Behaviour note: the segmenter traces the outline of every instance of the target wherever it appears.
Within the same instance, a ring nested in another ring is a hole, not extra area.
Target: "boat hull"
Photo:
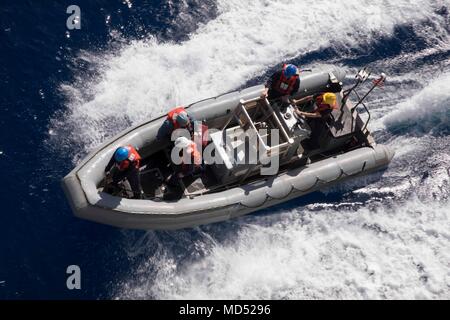
[[[371,148],[365,147],[300,168],[260,181],[217,193],[208,194],[192,199],[181,199],[172,203],[149,200],[134,200],[118,198],[98,191],[99,200],[94,203],[90,203],[80,182],[76,175],[67,176],[63,181],[64,189],[70,200],[72,209],[77,217],[122,228],[139,229],[178,229],[223,221],[250,213],[285,202],[343,181],[383,169],[388,165],[393,156],[393,151],[381,144]],[[139,202],[140,206],[133,206],[131,202]]]

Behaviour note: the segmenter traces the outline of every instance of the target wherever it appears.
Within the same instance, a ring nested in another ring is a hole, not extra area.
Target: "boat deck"
[[[208,191],[218,185],[218,182],[210,168],[206,168],[203,172],[182,178],[181,179],[173,177],[175,172],[178,172],[179,169],[171,163],[168,153],[165,149],[153,155],[145,161],[144,165],[141,169],[141,184],[146,197],[165,200],[175,200],[187,196],[199,195]]]

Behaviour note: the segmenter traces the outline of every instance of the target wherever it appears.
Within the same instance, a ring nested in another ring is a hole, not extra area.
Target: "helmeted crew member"
[[[106,178],[111,177],[112,179],[112,186],[117,187],[119,182],[126,178],[130,185],[133,192],[133,199],[144,199],[144,194],[141,186],[140,179],[139,169],[141,157],[137,151],[133,146],[129,145],[117,148],[113,156],[109,162],[105,169]]]
[[[274,73],[266,83],[266,89],[265,94],[267,94],[267,98],[270,100],[281,98],[283,99],[283,102],[287,102],[287,98],[299,90],[300,83],[299,74],[299,70],[295,65],[291,64],[284,64],[281,70]]]
[[[310,138],[304,142],[305,149],[314,149],[320,147],[319,143],[319,139],[324,128],[326,123],[332,119],[331,114],[333,110],[337,108],[336,100],[337,100],[336,94],[329,92],[321,94],[306,97],[298,100],[292,100],[295,105],[309,102],[313,102],[313,108],[311,112],[307,112],[295,109],[296,114],[300,116],[306,117],[309,125],[311,129],[311,134]]]
[[[184,177],[199,171],[202,167],[202,157],[197,147],[197,145],[194,141],[190,140],[185,137],[178,137],[175,141],[175,146],[180,149],[183,149],[183,152],[187,152],[188,156],[190,155],[190,161],[187,163],[181,163],[181,171],[178,177]]]
[[[307,112],[296,109],[295,108],[295,112],[299,115],[309,118],[325,118],[330,115],[333,110],[336,109],[336,94],[329,92],[321,94],[306,97],[298,100],[293,100],[293,103],[297,105],[300,104],[309,102],[314,100],[313,111],[311,112]]]
[[[170,139],[172,132],[177,129],[188,129],[193,135],[194,129],[194,121],[195,121],[194,117],[187,112],[184,107],[180,106],[175,108],[168,112],[167,117],[163,124],[160,128],[157,135],[158,140]]]

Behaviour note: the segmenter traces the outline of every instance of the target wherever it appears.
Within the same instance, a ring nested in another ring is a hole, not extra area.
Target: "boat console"
[[[223,184],[244,180],[248,177],[260,172],[261,168],[270,164],[273,159],[277,157],[278,167],[302,156],[303,150],[300,143],[310,136],[310,128],[304,120],[297,117],[292,106],[282,109],[276,105],[272,106],[264,96],[246,101],[242,99],[238,106],[220,131],[210,134],[216,155],[216,160],[212,167],[216,178]]]

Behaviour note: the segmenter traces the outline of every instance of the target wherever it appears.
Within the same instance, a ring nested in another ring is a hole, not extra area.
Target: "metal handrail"
[[[293,140],[288,134],[284,128],[284,127],[268,101],[267,98],[264,98],[263,100],[270,111],[278,126],[282,133],[284,137],[288,142],[290,144],[292,144],[294,142]]]
[[[373,82],[373,85],[368,91],[361,99],[361,97],[356,90],[357,87],[368,79],[370,75],[370,72],[367,72],[367,68],[365,68],[360,71],[356,77],[358,80],[356,84],[350,89],[345,91],[341,102],[342,103],[341,112],[346,105],[349,96],[352,92],[357,96],[358,100],[355,106],[351,109],[352,121],[352,129],[353,127],[353,113],[359,105],[362,105],[366,111],[368,115],[368,117],[364,125],[361,129],[361,131],[365,131],[371,118],[371,114],[368,108],[365,104],[364,101],[369,94],[377,87],[383,85],[386,79],[386,76],[383,72],[378,79]],[[359,78],[358,75],[362,75]]]
[[[368,95],[367,93],[362,99],[361,99],[357,91],[354,91],[355,95],[358,97],[359,101],[351,110],[352,120],[353,122],[353,113],[357,108],[360,105],[362,105],[366,111],[368,115],[368,117],[364,125],[361,129],[361,131],[364,131],[366,129],[371,118],[371,114],[368,108],[363,101]],[[373,89],[368,92],[370,93]]]
[[[258,131],[250,117],[247,111],[244,106],[242,99],[239,106],[240,107],[240,111],[243,112],[244,116],[245,116],[247,121],[249,122],[252,128],[255,132],[257,136],[259,141],[263,146],[266,151],[270,149],[264,142],[260,135],[259,135]]]

